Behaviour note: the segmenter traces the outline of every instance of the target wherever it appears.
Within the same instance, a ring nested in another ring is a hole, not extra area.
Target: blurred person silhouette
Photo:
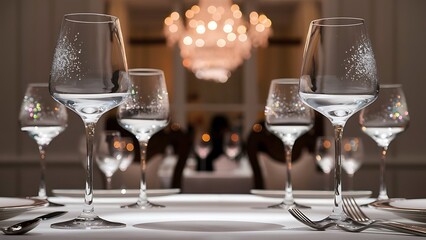
[[[220,156],[224,153],[223,146],[224,140],[224,136],[227,131],[229,131],[229,122],[226,116],[221,115],[217,115],[213,117],[211,122],[209,131],[210,139],[212,145],[212,149],[204,160],[203,160],[197,155],[195,155],[196,160],[197,164],[197,171],[214,171],[213,162]],[[202,161],[206,161],[203,164]]]

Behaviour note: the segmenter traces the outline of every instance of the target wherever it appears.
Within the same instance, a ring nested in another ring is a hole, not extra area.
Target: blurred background
[[[19,110],[27,84],[35,82],[48,82],[53,54],[63,14],[75,12],[94,12],[111,14],[120,17],[129,68],[145,67],[162,69],[165,74],[172,110],[172,124],[184,132],[191,132],[193,138],[199,133],[211,130],[213,118],[224,118],[228,127],[238,134],[243,143],[263,120],[263,111],[271,80],[277,78],[299,78],[305,40],[310,21],[321,17],[342,16],[362,17],[366,20],[376,59],[380,83],[401,83],[405,92],[411,119],[409,128],[392,142],[388,154],[387,177],[388,192],[391,197],[426,197],[426,189],[420,185],[426,181],[426,147],[424,99],[423,90],[426,72],[424,58],[426,54],[425,1],[419,0],[235,0],[244,15],[254,10],[267,16],[272,22],[272,33],[267,47],[252,49],[250,58],[237,68],[226,83],[218,83],[197,79],[192,72],[183,67],[178,46],[168,46],[163,30],[164,20],[173,11],[183,12],[198,2],[191,0],[158,0],[154,1],[134,0],[1,0],[0,5],[0,20],[3,28],[0,40],[0,67],[1,71],[0,104],[0,196],[30,196],[36,194],[39,180],[39,156],[35,142],[20,130],[18,118]],[[83,123],[76,114],[69,111],[68,128],[51,142],[48,148],[47,161],[47,185],[49,189],[84,188],[83,160],[85,156]],[[376,196],[379,184],[379,150],[376,143],[361,131],[357,114],[350,119],[345,128],[345,136],[360,137],[364,144],[363,166],[355,173],[354,190],[372,190]],[[304,150],[301,143],[294,167],[294,189],[323,189],[323,173],[315,164],[312,148]],[[205,192],[217,191],[231,184],[239,192],[248,193],[251,188],[256,188],[244,146],[239,162],[246,161],[247,181],[243,183],[231,178],[215,186],[207,182],[198,182]],[[117,173],[113,178],[113,186],[119,188],[122,181],[130,188],[139,188],[138,158],[125,173]],[[179,183],[173,184],[169,173],[169,182],[152,187],[179,187],[184,192],[199,192],[187,186],[198,179],[185,180],[184,173]],[[328,120],[320,120],[313,136],[332,135],[332,128]],[[95,170],[95,188],[103,188],[102,174]],[[101,118],[99,130],[105,129],[107,118],[114,118],[114,111]],[[270,188],[282,189],[283,184]]]

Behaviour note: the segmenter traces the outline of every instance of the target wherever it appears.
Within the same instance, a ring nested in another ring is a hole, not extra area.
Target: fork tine
[[[359,215],[363,220],[363,221],[367,221],[370,219],[367,216],[362,210],[356,202],[354,198],[353,199],[352,197],[348,199],[352,202],[352,205]]]
[[[306,215],[297,208],[290,208],[289,211],[294,214],[296,218],[301,220],[305,222],[314,225],[312,224],[316,224],[310,220]]]
[[[343,198],[343,209],[344,213],[352,218],[352,213],[349,211],[348,206],[346,200],[347,202],[346,198]]]
[[[355,207],[353,202],[348,198],[344,197],[346,198],[343,198],[343,208],[346,214],[351,218],[356,221],[362,221],[364,220],[360,214],[358,212]],[[355,203],[356,205],[356,202]]]

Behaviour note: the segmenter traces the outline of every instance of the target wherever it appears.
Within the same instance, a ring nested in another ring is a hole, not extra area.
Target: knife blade
[[[37,217],[38,219],[45,220],[53,218],[58,217],[65,214],[66,213],[68,212],[66,211],[56,211],[54,212],[53,212]]]

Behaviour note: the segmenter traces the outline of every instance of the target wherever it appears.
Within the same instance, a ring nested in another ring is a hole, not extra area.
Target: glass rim
[[[279,78],[275,79],[272,79],[271,82],[272,83],[289,84],[299,84],[299,79],[297,78]]]
[[[317,26],[328,27],[343,27],[356,26],[363,25],[365,20],[363,18],[351,17],[331,17],[327,18],[322,18],[311,21],[311,25]],[[332,22],[337,21],[334,23]]]
[[[382,88],[401,88],[402,86],[402,84],[380,84],[379,87]]]
[[[142,76],[151,76],[163,74],[165,73],[162,70],[153,68],[131,68],[133,69],[128,69],[128,71],[129,75]]]
[[[64,20],[67,21],[77,23],[87,23],[91,24],[95,23],[99,24],[112,23],[116,22],[118,19],[118,17],[112,15],[96,13],[70,13],[64,15]],[[71,18],[76,16],[84,16],[101,17],[106,18],[103,20],[95,21],[95,19],[92,20],[88,19],[84,20],[80,19]]]

